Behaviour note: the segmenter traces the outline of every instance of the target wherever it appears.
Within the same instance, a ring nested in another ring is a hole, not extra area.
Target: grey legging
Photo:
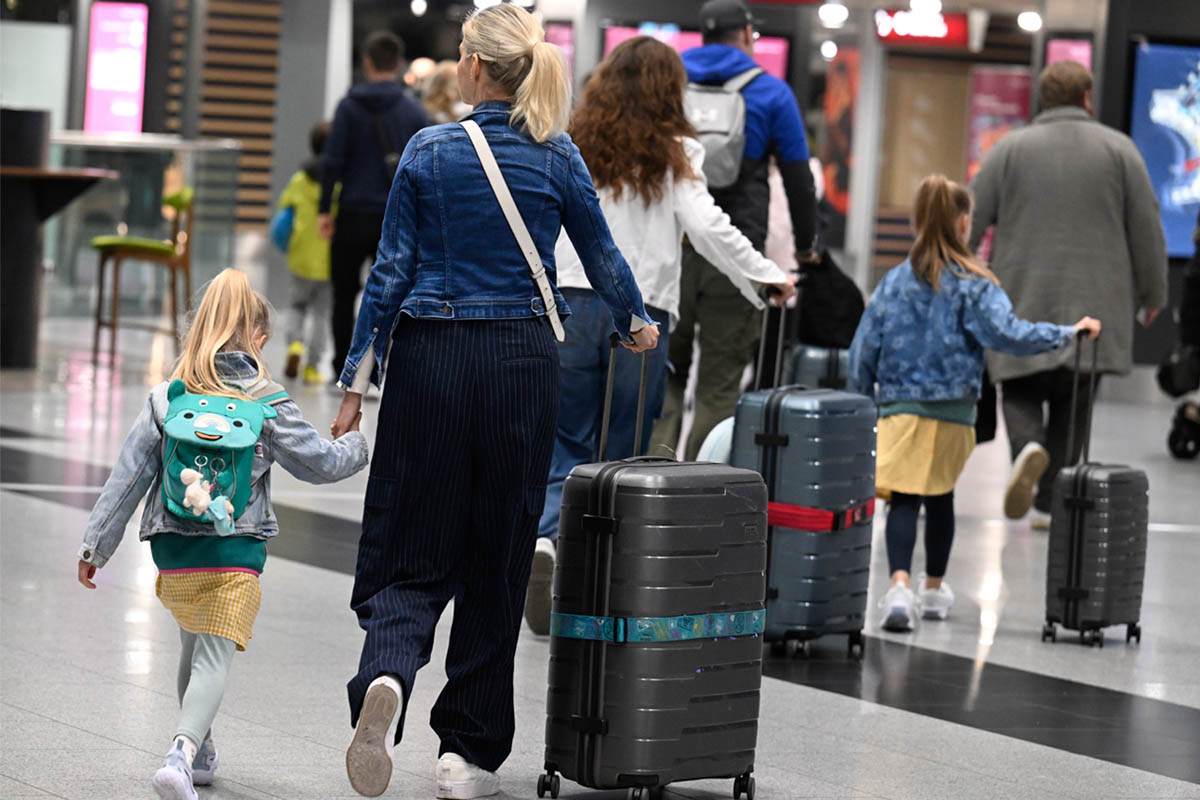
[[[207,737],[221,702],[236,645],[232,640],[208,634],[194,634],[180,628],[181,650],[177,681],[177,686],[181,712],[177,734],[186,736],[200,746]]]

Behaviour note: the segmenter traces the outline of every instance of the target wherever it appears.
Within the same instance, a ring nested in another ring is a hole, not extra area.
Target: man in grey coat
[[[1167,257],[1157,201],[1144,161],[1129,137],[1092,119],[1092,74],[1078,62],[1066,61],[1047,66],[1037,81],[1043,110],[1027,128],[1008,134],[989,152],[971,186],[976,202],[969,245],[975,250],[989,225],[996,227],[991,267],[999,277],[1021,318],[1066,323],[1090,314],[1102,320],[1105,331],[1098,341],[1098,372],[1124,374],[1131,370],[1134,323],[1140,309],[1143,324],[1149,325],[1167,300]],[[1082,448],[1083,410],[1089,401],[1086,381],[1080,386],[1074,453],[1067,453],[1074,350],[1060,350],[1029,358],[987,353],[989,375],[1002,386],[1002,405],[1014,463],[1005,498],[1005,516],[1020,520],[1035,506],[1037,528],[1048,522],[1054,477],[1063,465],[1074,462]]]

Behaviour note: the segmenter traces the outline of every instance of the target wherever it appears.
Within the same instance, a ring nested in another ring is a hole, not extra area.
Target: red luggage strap
[[[874,515],[875,497],[838,511],[825,510],[775,502],[768,502],[768,525],[813,532],[837,531],[857,525],[872,519]]]

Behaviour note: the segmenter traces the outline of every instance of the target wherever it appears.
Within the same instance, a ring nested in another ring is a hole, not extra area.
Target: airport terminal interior
[[[752,2],[765,68],[791,85],[825,186],[828,248],[866,297],[913,244],[907,208],[920,177],[936,171],[968,183],[990,145],[1036,116],[1036,75],[1056,59],[1085,60],[1095,76],[1095,117],[1130,136],[1142,151],[1163,210],[1170,286],[1168,310],[1134,335],[1132,372],[1103,378],[1094,408],[1091,461],[1143,469],[1150,485],[1145,570],[1137,637],[1123,624],[1088,638],[1060,626],[1051,641],[1045,635],[1049,533],[1003,511],[1011,460],[1002,413],[994,440],[975,447],[955,488],[957,530],[946,576],[958,598],[947,620],[921,620],[912,632],[883,631],[877,606],[889,588],[884,502],[877,503],[861,655],[850,656],[842,633],[764,650],[754,774],[758,798],[884,798],[910,800],[1200,798],[1200,461],[1167,444],[1178,405],[1155,380],[1160,364],[1177,347],[1177,320],[1200,202],[1200,4],[1193,0],[959,0],[829,2]],[[168,238],[186,195],[191,309],[203,285],[225,267],[242,268],[278,311],[263,360],[309,420],[324,433],[340,407],[328,356],[309,380],[284,378],[289,269],[268,233],[281,192],[309,154],[309,131],[362,76],[362,41],[374,30],[390,30],[403,41],[408,65],[458,58],[459,24],[475,7],[462,0],[7,0],[0,23],[4,125],[32,111],[45,116],[33,161],[13,162],[22,146],[0,141],[4,243],[0,389],[0,798],[153,798],[150,780],[175,732],[179,626],[155,595],[157,568],[134,515],[118,550],[87,592],[76,580],[77,551],[91,511],[151,388],[169,378],[178,353],[169,287],[179,269],[130,257],[116,282],[99,283],[100,235]],[[356,671],[364,636],[350,607],[368,472],[322,487],[302,482],[276,466],[269,485],[280,528],[261,576],[262,602],[248,647],[236,654],[212,733],[221,757],[214,784],[196,789],[203,800],[330,800],[358,797],[347,778],[345,753],[352,736],[345,686]],[[636,33],[697,45],[699,2],[689,0],[528,0],[550,39],[562,48],[577,90],[613,46]],[[501,798],[535,798],[543,766],[551,640],[522,624],[514,669],[516,733],[511,754],[499,770]],[[439,622],[429,662],[416,679],[386,798],[434,798],[439,741],[427,722],[441,686],[454,606]],[[672,783],[660,797],[710,800],[732,796],[725,778]],[[626,800],[625,789],[589,789],[563,778],[561,798]],[[374,449],[380,404],[373,388],[363,403],[362,430]],[[1151,112],[1156,97],[1178,91],[1179,113]],[[74,188],[37,195],[40,180]],[[918,543],[913,574],[922,573],[925,547]],[[423,75],[398,78],[419,94]]]

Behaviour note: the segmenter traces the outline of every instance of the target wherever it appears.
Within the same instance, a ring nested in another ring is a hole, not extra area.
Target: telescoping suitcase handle
[[[1076,417],[1078,401],[1078,391],[1081,378],[1081,367],[1082,351],[1086,333],[1081,331],[1077,336],[1073,375],[1071,406],[1069,414],[1069,423],[1067,457],[1073,453],[1076,428]],[[1080,459],[1075,463],[1079,464],[1088,462],[1090,455],[1091,428],[1097,378],[1099,337],[1093,343],[1092,369],[1089,378],[1089,390],[1085,421],[1084,443]]]
[[[779,325],[776,346],[776,354],[772,386],[779,386],[782,374],[782,365],[785,341],[786,319],[787,308],[786,304],[780,304]],[[755,374],[755,391],[761,390],[763,386],[763,372],[765,360],[771,306],[769,305],[763,312],[763,320],[757,364]],[[772,287],[768,289],[768,295],[780,294],[779,290]]]
[[[607,375],[600,442],[598,452],[598,461],[605,462],[610,427],[616,368],[616,359],[621,338],[615,330],[610,336],[610,356]],[[643,351],[641,361],[634,448],[634,456],[641,456],[642,442],[644,427],[644,413],[648,371],[648,351]]]

